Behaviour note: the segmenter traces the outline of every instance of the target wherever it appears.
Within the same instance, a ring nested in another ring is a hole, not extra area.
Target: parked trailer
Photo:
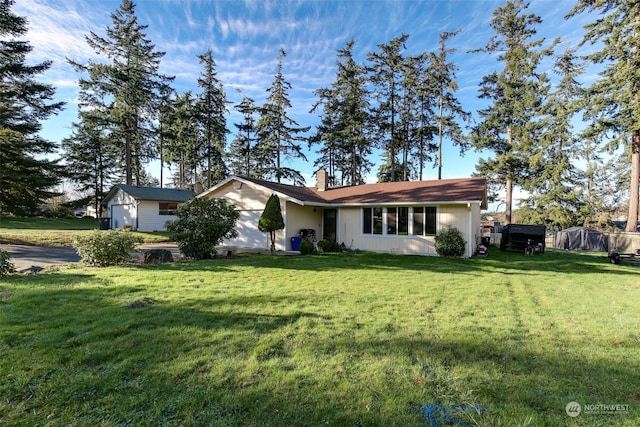
[[[629,262],[633,264],[640,264],[640,248],[634,253],[629,253],[609,252],[608,258],[612,264],[620,264],[624,260],[625,262]]]

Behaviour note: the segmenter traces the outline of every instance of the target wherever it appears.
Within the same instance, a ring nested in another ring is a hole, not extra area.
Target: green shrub
[[[166,227],[170,234],[172,240],[176,241],[181,252],[187,257],[195,259],[209,259],[215,257],[216,253],[215,247],[220,244],[226,239],[236,238],[238,234],[235,228],[240,213],[224,199],[212,199],[200,197],[193,199],[179,207],[176,211],[177,220],[167,222]]]
[[[328,240],[322,240],[317,243],[318,249],[322,252],[342,252],[342,248],[341,245],[334,241]]]
[[[451,257],[461,257],[465,252],[466,243],[461,232],[456,228],[450,227],[439,232],[435,238],[435,250],[440,256]]]
[[[73,244],[83,263],[98,266],[106,266],[122,264],[131,261],[131,256],[137,244],[142,242],[141,238],[130,233],[119,230],[109,230],[105,231],[95,230],[88,234],[76,237]]]
[[[11,255],[6,251],[0,248],[0,276],[5,276],[12,273],[16,272],[14,264],[10,261]]]
[[[302,255],[306,255],[311,254],[314,252],[314,246],[312,242],[307,240],[303,240],[300,244],[299,250]]]

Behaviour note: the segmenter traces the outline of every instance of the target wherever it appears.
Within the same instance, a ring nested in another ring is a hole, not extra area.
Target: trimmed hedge
[[[137,244],[142,243],[142,239],[128,232],[117,230],[96,230],[86,235],[74,238],[74,246],[83,263],[96,266],[107,266],[123,264],[129,262]]]

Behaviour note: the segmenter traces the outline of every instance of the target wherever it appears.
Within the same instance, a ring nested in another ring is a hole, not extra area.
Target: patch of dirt
[[[153,298],[149,297],[144,297],[137,300],[131,302],[127,304],[127,308],[135,309],[136,308],[142,308],[159,302],[159,301]]]

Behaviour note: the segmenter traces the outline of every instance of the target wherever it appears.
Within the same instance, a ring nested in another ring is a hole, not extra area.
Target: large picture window
[[[388,207],[387,210],[387,235],[408,235],[409,213],[409,207]]]
[[[436,207],[413,207],[413,235],[436,235]]]
[[[168,202],[166,203],[159,203],[159,215],[175,215],[175,212],[178,206],[178,202]]]
[[[383,230],[383,212],[382,208],[363,208],[363,234],[372,234],[381,235]]]
[[[408,236],[411,231],[410,227],[411,223],[411,216],[412,208],[404,206],[391,206],[387,208],[362,208],[362,234],[383,234],[389,236]],[[413,224],[415,228],[417,223],[420,231],[420,232],[413,231],[413,234],[421,235],[425,235],[425,229],[429,230],[429,234],[435,234],[436,223],[435,208],[428,208],[420,207],[418,208],[413,208]],[[425,209],[429,212],[428,216],[425,220]],[[419,215],[415,214],[418,209]],[[429,224],[428,228],[424,224]],[[432,214],[430,209],[433,209]]]

